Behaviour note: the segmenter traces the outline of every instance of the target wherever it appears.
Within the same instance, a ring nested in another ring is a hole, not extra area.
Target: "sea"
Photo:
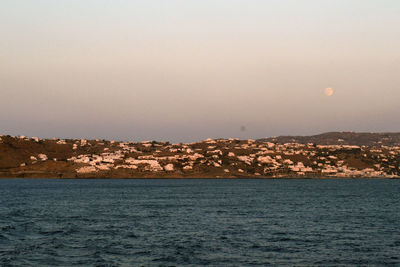
[[[400,180],[390,179],[218,179],[98,179],[88,180],[70,179],[0,179],[0,266],[323,266],[400,266]]]

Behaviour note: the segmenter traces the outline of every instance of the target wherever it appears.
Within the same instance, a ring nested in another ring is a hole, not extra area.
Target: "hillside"
[[[218,139],[214,140],[210,139],[188,144],[150,141],[140,142],[120,142],[103,140],[67,139],[44,139],[23,137],[0,136],[0,177],[65,178],[178,178],[183,177],[192,178],[196,177],[211,178],[242,178],[337,177],[399,177],[400,147],[397,142],[400,134],[328,133],[320,135],[307,137],[281,137],[258,140]]]
[[[311,143],[319,145],[346,145],[369,146],[400,146],[400,133],[367,133],[345,132],[329,132],[323,134],[308,136],[287,136],[271,137],[258,140],[261,141],[272,142],[281,144],[288,143],[295,143],[306,144]]]

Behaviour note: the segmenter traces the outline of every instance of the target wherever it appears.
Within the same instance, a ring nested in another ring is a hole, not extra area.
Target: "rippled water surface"
[[[135,265],[156,266],[163,265],[264,266],[269,264],[289,266],[386,265],[400,266],[400,180],[189,180],[185,179],[169,180],[80,180],[0,179],[0,266],[128,266]]]

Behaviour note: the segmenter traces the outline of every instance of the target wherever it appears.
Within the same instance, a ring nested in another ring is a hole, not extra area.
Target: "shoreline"
[[[6,177],[0,176],[0,180],[5,179],[31,179],[35,180],[38,179],[61,180],[395,180],[400,179],[400,177],[301,177],[303,176],[297,177],[60,177]]]

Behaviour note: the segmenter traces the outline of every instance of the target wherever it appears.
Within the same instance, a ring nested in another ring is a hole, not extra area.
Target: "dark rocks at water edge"
[[[316,136],[300,137],[276,137],[256,140],[222,139],[211,139],[187,144],[151,141],[137,142],[122,142],[102,140],[50,139],[29,138],[24,136],[15,137],[0,135],[0,177],[87,178],[176,178],[184,177],[217,178],[254,177],[258,178],[303,177],[383,177],[396,178],[400,176],[400,133],[346,133],[328,133]]]

